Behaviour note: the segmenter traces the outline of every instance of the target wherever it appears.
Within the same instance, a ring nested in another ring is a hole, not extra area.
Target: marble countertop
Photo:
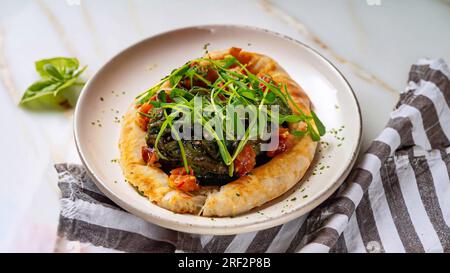
[[[363,118],[363,149],[379,134],[385,124],[401,90],[405,87],[410,65],[422,57],[450,59],[450,36],[447,31],[450,24],[450,0],[328,0],[310,1],[286,0],[274,1],[258,0],[250,1],[224,0],[220,1],[114,0],[0,0],[0,117],[2,128],[0,150],[3,154],[0,170],[0,251],[53,251],[55,242],[59,207],[57,179],[53,163],[70,162],[79,163],[72,132],[73,111],[58,113],[34,113],[21,109],[17,105],[24,91],[37,77],[34,70],[34,60],[57,56],[73,56],[89,67],[86,78],[93,75],[108,59],[127,46],[146,37],[168,30],[186,26],[210,24],[241,24],[265,28],[288,35],[307,44],[320,52],[337,66],[353,86],[361,107]]]

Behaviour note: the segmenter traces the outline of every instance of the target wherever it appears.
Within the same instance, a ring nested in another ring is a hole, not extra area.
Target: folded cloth
[[[228,236],[211,236],[183,233],[161,228],[124,211],[101,193],[81,165],[61,164],[55,165],[59,175],[59,186],[62,192],[60,221],[58,232],[65,246],[79,242],[81,251],[170,252],[384,252],[450,252],[450,93],[450,72],[444,61],[440,60],[421,60],[411,68],[408,84],[393,112],[387,126],[373,143],[341,187],[332,197],[308,214],[283,225],[260,231]],[[57,250],[64,251],[68,249],[60,246]]]

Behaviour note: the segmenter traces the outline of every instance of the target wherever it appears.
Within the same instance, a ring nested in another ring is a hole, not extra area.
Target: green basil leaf
[[[326,128],[319,118],[317,116],[314,111],[311,111],[311,115],[317,128],[319,135],[321,136],[325,135],[326,131]]]
[[[242,91],[244,92],[240,92],[240,95],[247,98],[252,100],[255,101],[257,100],[253,92],[247,91]]]
[[[78,79],[76,78],[72,78],[64,82],[53,91],[54,95],[57,96],[58,94],[59,93],[76,84],[76,83]],[[74,106],[73,104],[72,106]]]
[[[43,66],[44,71],[45,71],[48,75],[56,80],[63,80],[64,78],[56,68],[55,66],[49,63],[48,63]]]
[[[303,120],[302,116],[298,115],[280,115],[279,120],[280,124],[286,122],[290,123],[294,123],[299,122]]]
[[[39,111],[56,110],[61,110],[69,108],[75,105],[79,92],[81,88],[78,85],[77,87],[73,86],[63,89],[59,88],[58,84],[52,84],[41,90],[37,92],[30,89],[31,87],[40,85],[42,83],[35,83],[26,91],[20,103],[21,106],[31,110]]]
[[[52,91],[58,89],[56,88],[62,84],[47,78],[46,79],[42,79],[35,82],[31,85],[28,88],[26,93],[30,92],[35,93],[35,92],[44,91],[44,92],[48,91]]]
[[[301,137],[306,135],[307,131],[303,131],[295,130],[291,132],[290,133],[296,137]]]
[[[74,71],[78,70],[79,64],[78,59],[74,58],[56,57],[58,58],[53,58],[40,60],[35,63],[35,67],[40,76],[44,78],[47,77],[51,77],[51,75],[45,70],[44,66],[48,64],[50,64],[54,66],[59,72],[59,73],[65,77],[69,77],[73,75]]]
[[[320,140],[320,136],[312,126],[308,126],[307,129],[308,127],[308,131],[313,141],[318,141]]]
[[[271,104],[275,102],[276,98],[276,97],[275,93],[271,92],[269,92],[265,95],[264,102],[266,104]]]
[[[87,66],[84,66],[83,68],[76,71],[75,70],[75,75],[74,73],[73,78],[78,78],[87,68]]]

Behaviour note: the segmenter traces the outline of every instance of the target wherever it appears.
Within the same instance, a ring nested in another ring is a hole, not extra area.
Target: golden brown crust
[[[191,195],[172,189],[168,185],[168,176],[159,168],[147,166],[141,157],[140,150],[145,144],[145,133],[136,125],[135,120],[137,112],[132,105],[125,116],[119,144],[121,155],[121,165],[126,178],[131,184],[137,187],[153,202],[160,206],[175,212],[196,214],[200,212],[205,216],[231,216],[246,212],[267,202],[283,194],[295,185],[303,176],[313,160],[317,144],[308,135],[296,140],[292,148],[277,156],[267,163],[253,170],[252,174],[240,178],[217,189],[209,188]],[[241,63],[245,63],[251,72],[256,74],[260,73],[269,74],[275,82],[286,84],[289,93],[304,112],[310,113],[310,103],[306,94],[275,61],[265,55],[241,51],[235,48],[231,48],[227,50],[211,52],[207,55],[215,60],[230,54],[237,58]]]

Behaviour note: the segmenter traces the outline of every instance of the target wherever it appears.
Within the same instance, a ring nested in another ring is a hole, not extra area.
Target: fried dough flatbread
[[[136,123],[137,111],[133,104],[125,115],[119,143],[120,153],[120,163],[126,179],[130,183],[157,205],[177,213],[199,214],[205,216],[232,216],[246,212],[267,202],[283,194],[299,182],[309,167],[313,159],[317,145],[309,135],[296,139],[292,147],[286,151],[274,157],[267,163],[255,168],[251,173],[220,187],[204,187],[193,193],[188,193],[169,187],[169,176],[160,168],[148,166],[141,157],[141,149],[145,144],[145,133]],[[270,75],[276,83],[286,84],[287,90],[297,104],[306,114],[310,114],[310,102],[306,94],[274,60],[264,55],[243,51],[233,48],[227,50],[210,52],[207,57],[214,59],[222,59],[228,55],[232,55],[247,67],[254,74],[263,73]],[[292,106],[293,112],[297,112]]]

